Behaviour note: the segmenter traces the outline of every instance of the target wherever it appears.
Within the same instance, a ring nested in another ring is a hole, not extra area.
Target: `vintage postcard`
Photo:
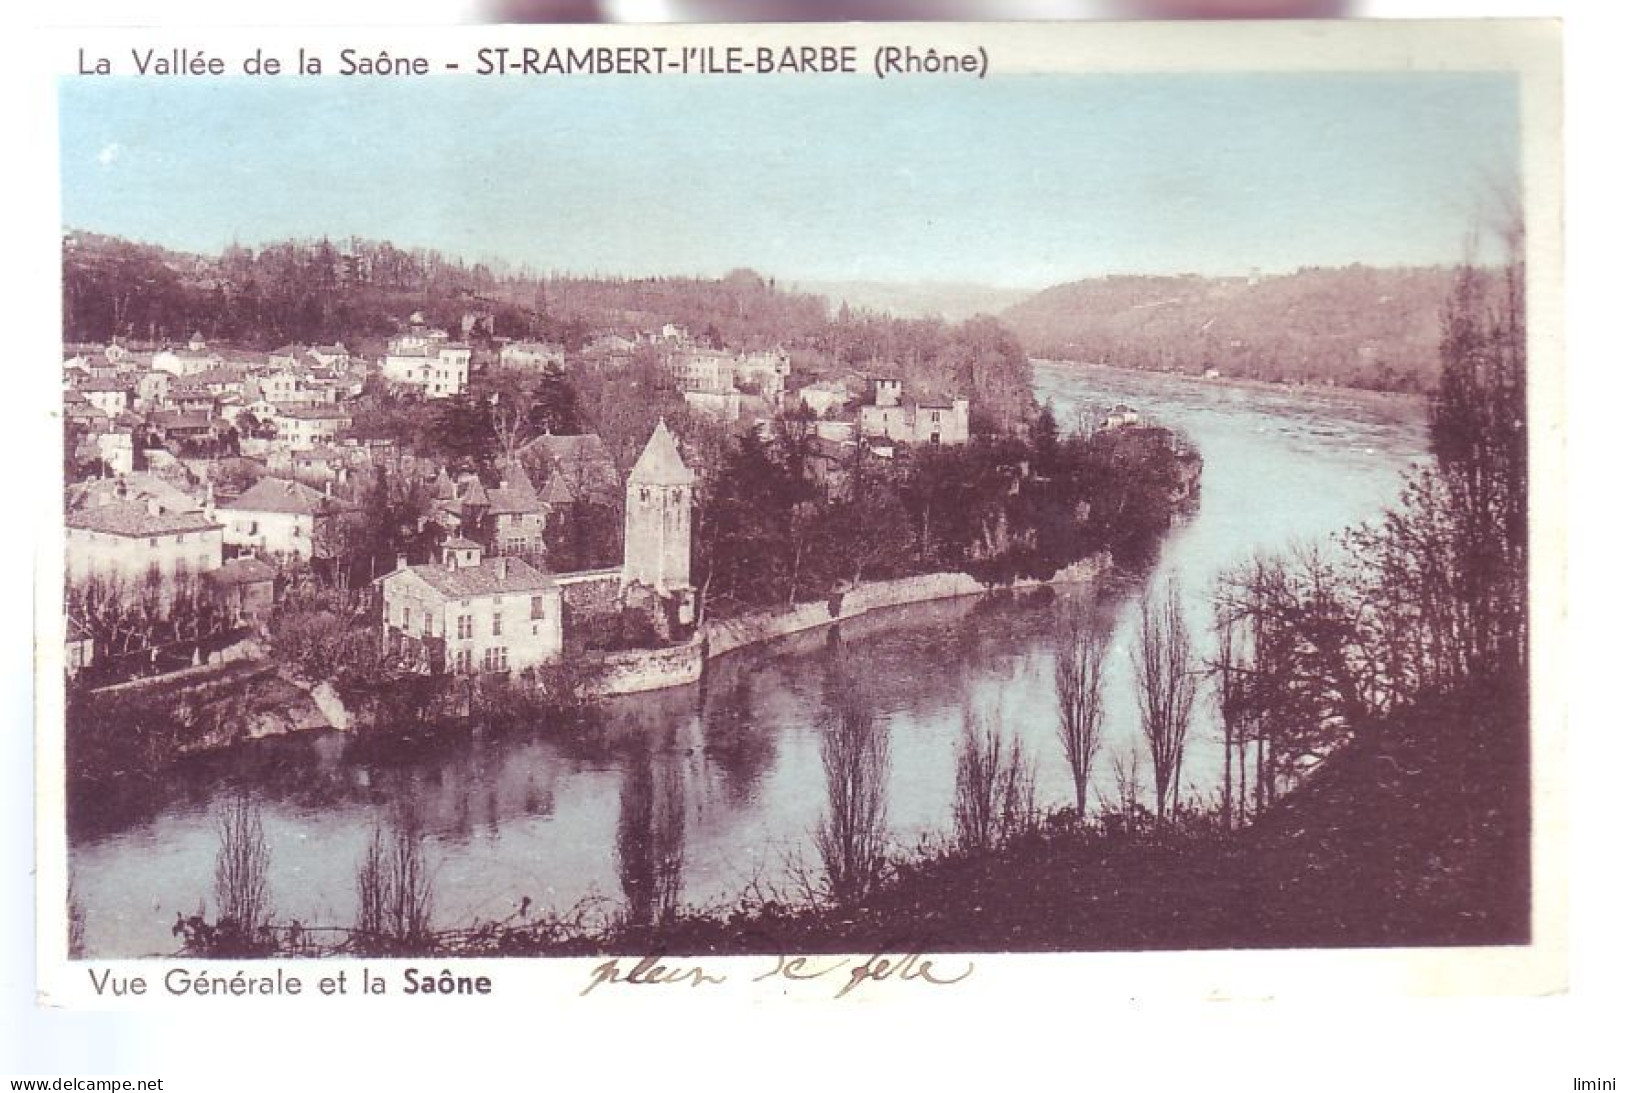
[[[1542,993],[1565,987],[1561,589],[1560,60],[1555,24],[1515,23],[467,28],[415,31],[83,32],[55,37],[37,62],[55,85],[59,215],[40,266],[60,270],[59,312],[38,317],[29,338],[61,362],[36,473],[63,477],[37,564],[39,981],[53,1006],[391,1005],[424,993],[549,1002],[712,993],[746,1001],[1004,997],[1070,975],[1091,998]]]

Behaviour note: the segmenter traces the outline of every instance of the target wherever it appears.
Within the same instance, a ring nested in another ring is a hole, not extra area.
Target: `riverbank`
[[[1369,729],[1248,826],[1228,830],[1218,810],[1186,809],[1159,826],[1143,809],[1108,806],[1081,823],[1071,809],[1056,810],[992,849],[967,852],[951,848],[894,856],[884,879],[860,902],[838,904],[810,894],[778,900],[747,892],[732,907],[676,910],[657,924],[519,912],[505,920],[381,944],[339,933],[341,950],[438,957],[521,956],[840,954],[881,952],[966,953],[1517,945],[1531,940],[1530,780],[1525,697],[1496,684],[1470,693],[1433,697]],[[267,936],[283,955],[327,955],[303,935],[292,944],[276,928]]]
[[[1523,701],[1518,694],[1481,692],[1431,698],[1330,757],[1319,772],[1246,828],[1227,831],[1216,813],[1188,812],[1159,831],[1149,817],[1109,812],[1084,825],[1065,809],[992,851],[968,854],[951,851],[898,863],[890,879],[859,904],[845,907],[760,904],[724,914],[682,914],[659,928],[624,928],[599,937],[510,933],[504,942],[511,951],[578,955],[647,952],[689,956],[783,953],[1090,951],[1494,945],[1521,944],[1530,940],[1529,766]]]

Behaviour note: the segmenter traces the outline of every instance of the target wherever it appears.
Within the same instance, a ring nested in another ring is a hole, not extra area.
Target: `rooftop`
[[[280,513],[302,515],[320,515],[336,507],[336,502],[330,497],[310,487],[291,480],[268,477],[262,478],[235,500],[220,503],[218,507],[222,510]]]
[[[299,420],[333,420],[348,419],[352,417],[351,411],[332,404],[296,404],[279,406],[274,416]]]
[[[166,512],[157,502],[133,500],[116,502],[68,513],[64,522],[68,528],[136,538],[218,529],[223,526],[200,512]]]
[[[507,594],[529,594],[555,587],[554,578],[537,570],[519,557],[484,559],[479,565],[454,568],[443,565],[413,565],[382,578],[386,581],[407,571],[423,580],[446,599],[462,599]]]
[[[673,436],[662,418],[658,422],[639,458],[628,476],[629,482],[656,485],[691,485],[695,480],[695,475],[684,462]]]

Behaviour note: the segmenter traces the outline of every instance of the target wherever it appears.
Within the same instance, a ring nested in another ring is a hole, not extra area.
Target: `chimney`
[[[506,580],[508,576],[508,557],[499,557],[496,561],[497,576],[499,580]]]
[[[397,554],[396,571],[404,570],[408,567],[407,555],[403,553]]]
[[[161,504],[156,497],[146,499],[146,505],[147,511],[150,516],[158,516],[162,514]]]

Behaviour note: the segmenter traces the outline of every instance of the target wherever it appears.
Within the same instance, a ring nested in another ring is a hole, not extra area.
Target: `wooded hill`
[[[969,396],[978,422],[1006,429],[1032,412],[1030,372],[1023,347],[999,322],[983,316],[954,326],[940,319],[906,319],[830,305],[822,296],[790,291],[750,270],[736,270],[721,278],[640,278],[539,275],[356,238],[282,241],[253,250],[234,245],[218,256],[188,254],[112,237],[69,231],[63,241],[64,342],[103,343],[116,336],[147,344],[182,342],[195,331],[211,342],[265,350],[290,342],[344,342],[352,349],[375,355],[414,311],[456,336],[488,345],[491,337],[548,339],[576,353],[595,333],[648,331],[676,322],[703,344],[745,350],[780,347],[793,351],[800,374],[810,378],[883,372],[906,381],[911,398]]]
[[[1287,275],[1250,278],[1115,276],[1057,285],[1005,310],[1001,316],[1034,355],[1139,369],[1200,374],[1215,368],[1224,375],[1278,382],[1309,382],[1387,390],[1430,390],[1437,380],[1441,315],[1454,271],[1442,267],[1382,269],[1357,265],[1343,268],[1307,268]]]

